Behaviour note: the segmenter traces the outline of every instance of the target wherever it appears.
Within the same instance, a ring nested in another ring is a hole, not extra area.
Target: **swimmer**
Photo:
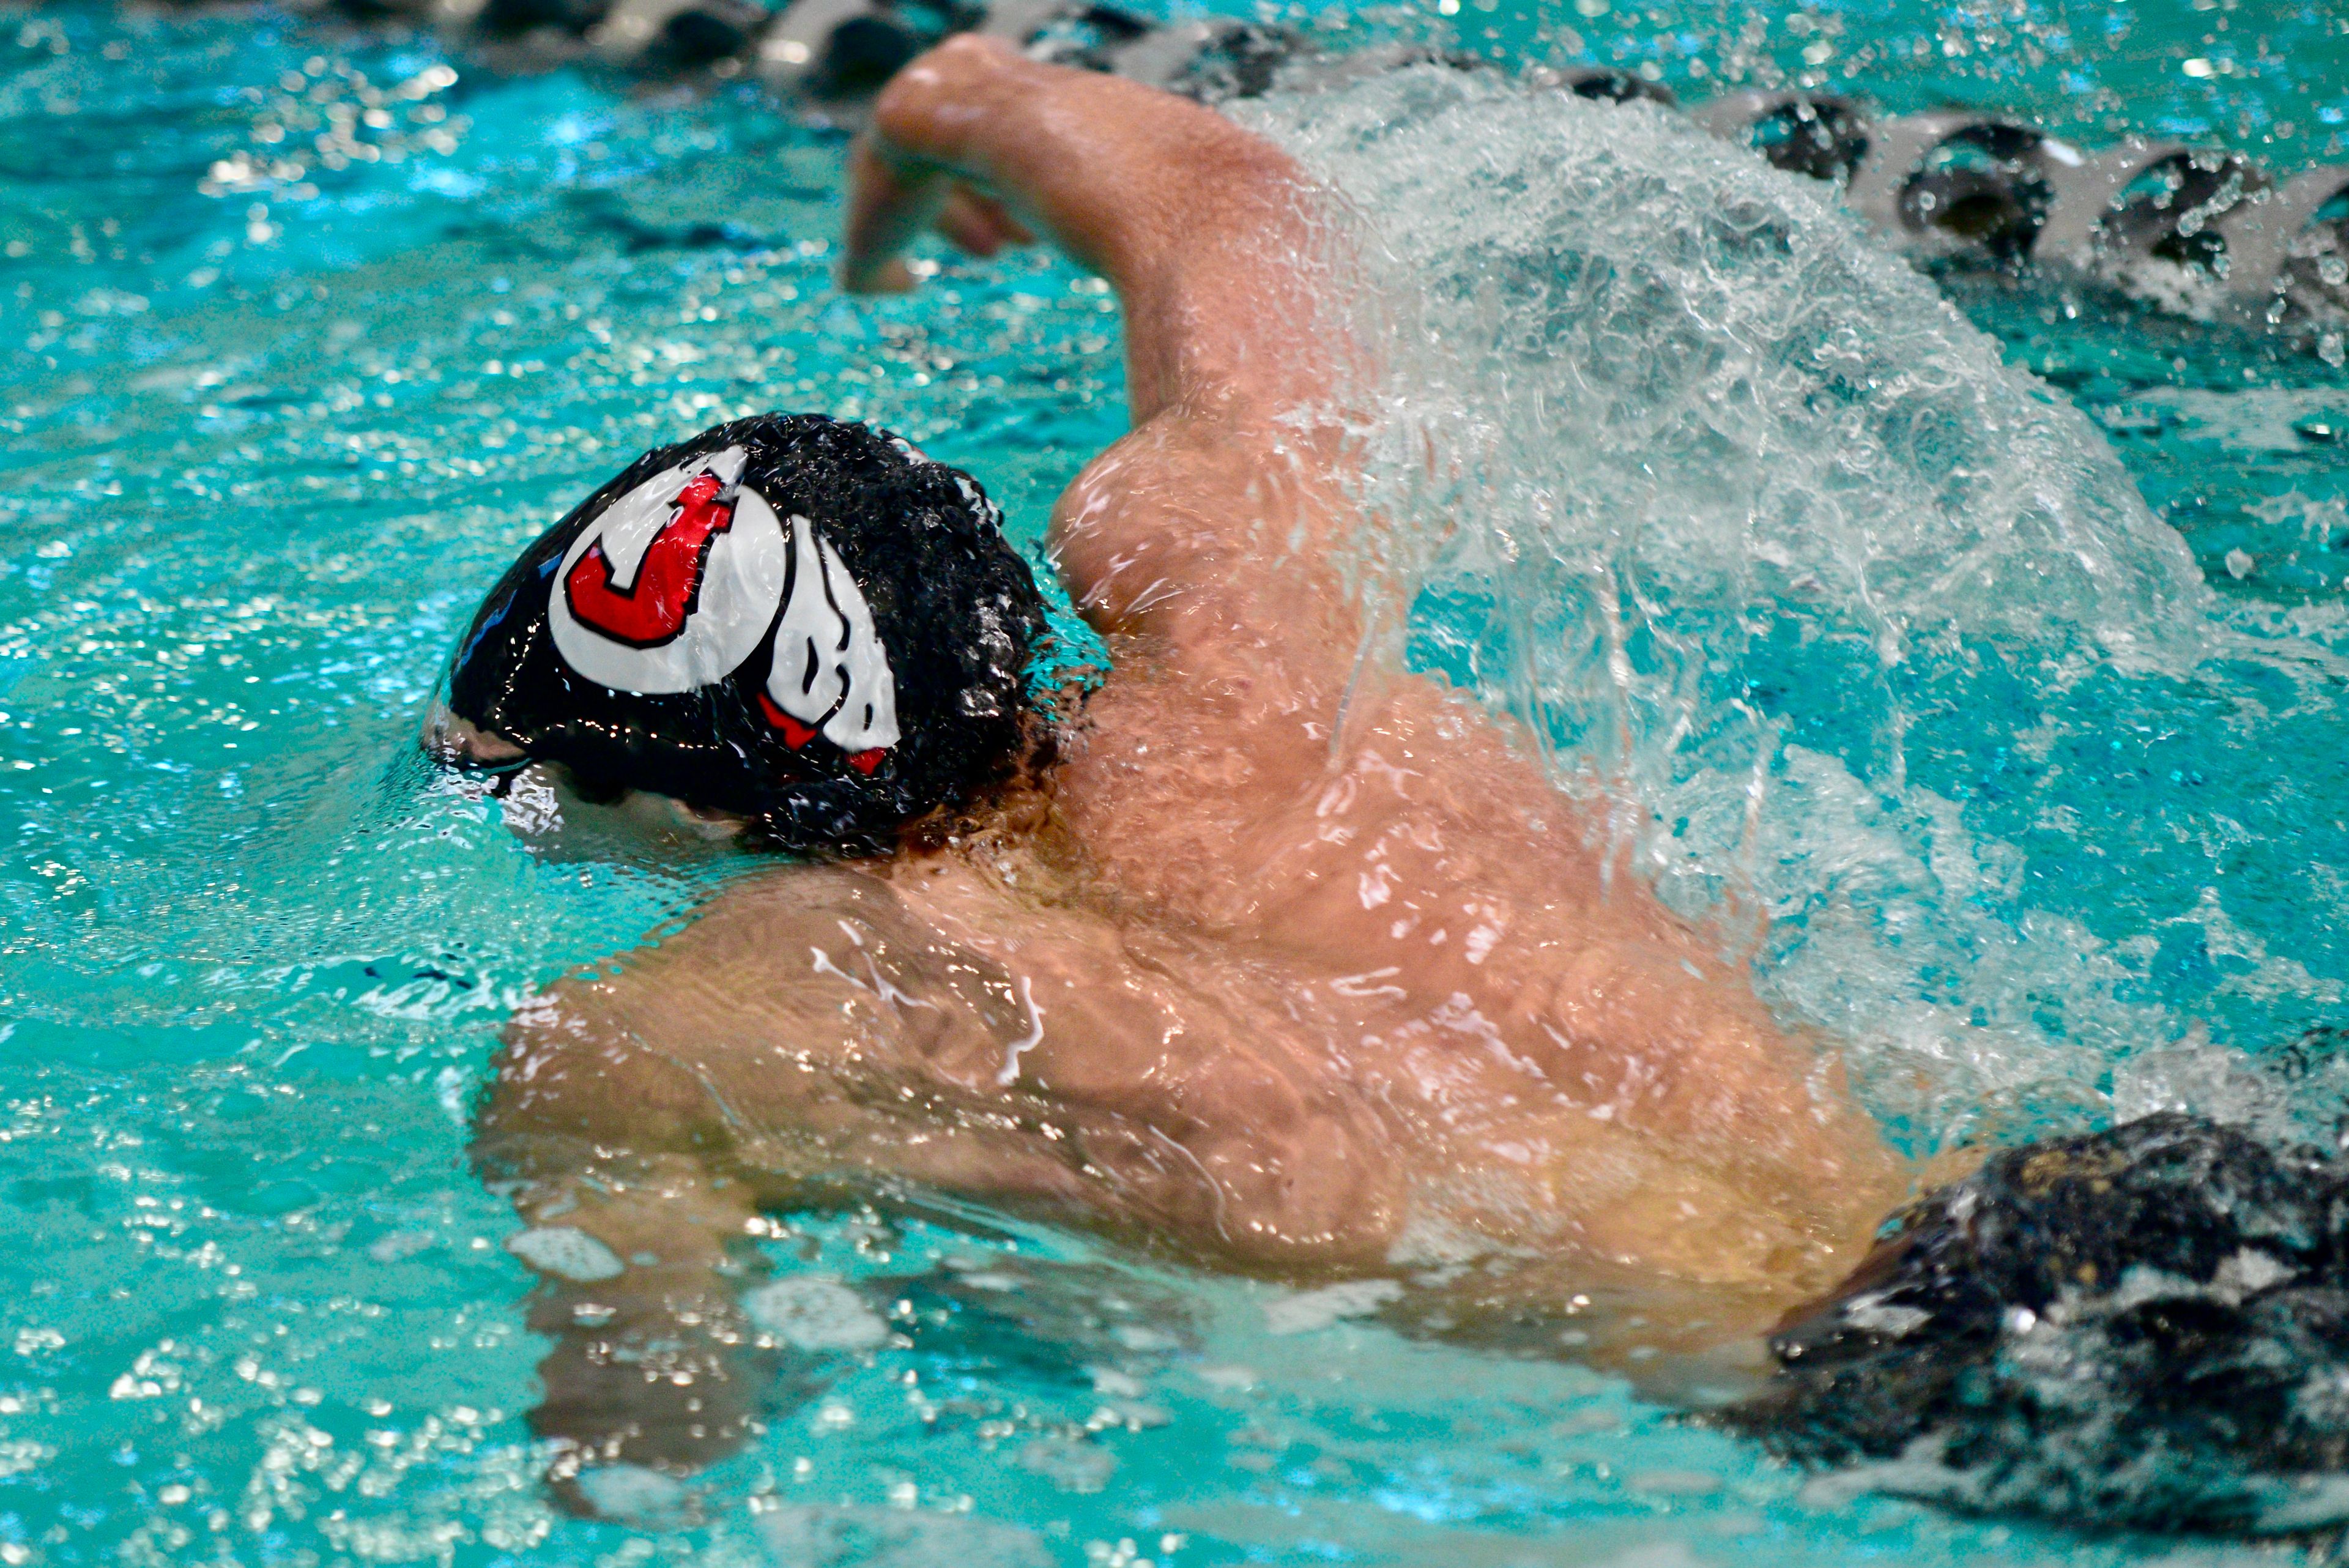
[[[515,1014],[478,1122],[476,1158],[532,1226],[515,1250],[545,1276],[532,1322],[554,1338],[536,1428],[568,1446],[557,1479],[611,1463],[688,1472],[744,1442],[776,1376],[740,1305],[768,1213],[845,1201],[908,1208],[955,1196],[1102,1231],[1212,1265],[1302,1282],[1394,1274],[1475,1259],[1450,1317],[1599,1296],[1646,1320],[1645,1344],[1736,1350],[1847,1276],[1920,1179],[1847,1097],[1831,1052],[1775,1024],[1737,965],[1607,858],[1514,723],[1435,680],[1360,657],[1366,612],[1338,565],[1360,533],[1337,407],[1363,368],[1333,308],[1346,284],[1318,190],[1278,150],[1191,101],[961,37],[898,74],[854,151],[843,282],[858,291],[909,287],[903,249],[935,223],[981,253],[1039,234],[1110,282],[1123,305],[1132,431],[1086,466],[1054,509],[1050,551],[1071,597],[1113,652],[1113,672],[1081,706],[1034,691],[1044,602],[976,483],[883,434],[812,416],[743,421],[641,459],[529,550],[488,599],[459,652],[438,744],[475,766],[549,771],[596,799],[655,794],[802,854],[730,886],[680,929],[552,987]]]
[[[1698,1288],[1719,1338],[1741,1340],[1847,1272],[1911,1177],[1841,1092],[1831,1059],[1779,1029],[1714,943],[1608,867],[1520,734],[1464,696],[1399,670],[1358,670],[1361,613],[1333,561],[1351,530],[1338,441],[1311,422],[1350,370],[1327,310],[1318,192],[1275,148],[1186,100],[957,39],[898,77],[855,151],[843,282],[860,290],[905,286],[901,249],[947,211],[979,249],[1035,231],[1110,281],[1124,305],[1133,431],[1085,468],[1055,509],[1050,542],[1072,597],[1113,649],[1114,672],[1059,735],[1019,681],[1041,605],[969,482],[862,429],[804,418],[725,428],[637,463],[525,556],[485,606],[453,671],[450,742],[481,762],[555,762],[596,795],[633,787],[746,818],[790,846],[848,851],[736,883],[675,935],[552,989],[515,1017],[478,1131],[481,1164],[512,1181],[525,1220],[585,1232],[626,1272],[590,1285],[604,1344],[697,1315],[713,1343],[735,1322],[732,1252],[760,1213],[876,1186],[959,1194],[1172,1245],[1204,1261],[1301,1279],[1390,1272],[1415,1245],[1517,1251],[1557,1260],[1552,1280]],[[632,1367],[594,1368],[585,1349],[550,1371],[543,1428],[636,1463],[691,1462],[730,1443],[714,1355],[698,1422],[614,1431]]]

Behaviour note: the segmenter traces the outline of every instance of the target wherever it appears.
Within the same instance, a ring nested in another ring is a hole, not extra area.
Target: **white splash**
[[[1362,420],[1368,514],[1406,521],[1366,541],[1361,566],[1419,595],[1413,659],[1450,671],[1529,722],[1611,848],[1755,970],[1780,1014],[1846,1044],[1863,1092],[1930,1145],[1966,1132],[1992,1099],[2102,1116],[2105,1069],[2144,1045],[2181,1038],[2189,1023],[2142,999],[2143,955],[2035,894],[2013,823],[1991,826],[1964,792],[1976,759],[1949,738],[2035,763],[2083,731],[2085,691],[2209,680],[2214,653],[2257,658],[2308,690],[2321,649],[2251,649],[2225,625],[2182,540],[2151,514],[2098,431],[2057,393],[2002,362],[1999,349],[1815,188],[1645,105],[1599,105],[1429,67],[1237,108],[1348,197],[1376,296],[1354,325],[1384,343],[1374,419]],[[2323,1003],[2327,985],[2260,955],[2257,983]],[[2149,918],[2209,919],[2197,887]],[[2043,832],[2095,833],[2052,805]],[[2349,916],[2339,897],[2312,919]]]

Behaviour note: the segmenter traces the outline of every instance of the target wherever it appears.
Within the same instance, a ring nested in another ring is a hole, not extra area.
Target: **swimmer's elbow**
[[[962,137],[989,109],[992,86],[1027,62],[1001,40],[965,32],[948,38],[896,73],[874,103],[870,123],[877,139],[885,145],[918,157],[956,162]]]

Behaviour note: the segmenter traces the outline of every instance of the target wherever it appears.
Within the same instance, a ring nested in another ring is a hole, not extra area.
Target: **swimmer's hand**
[[[1326,392],[1331,357],[1317,302],[1327,271],[1314,261],[1322,202],[1291,159],[1270,143],[1194,102],[1129,81],[1027,59],[999,41],[963,34],[920,57],[892,78],[853,151],[841,286],[855,293],[905,290],[914,279],[902,253],[931,228],[981,256],[1040,235],[1113,286],[1126,312],[1129,393],[1136,426],[1176,402],[1197,408],[1233,397],[1267,410]]]
[[[921,182],[921,175],[904,176],[884,166],[859,187],[877,190],[893,184],[888,200],[906,202],[911,213],[928,218],[928,225],[966,254],[982,259],[993,257],[1007,248],[1035,244],[1036,236],[996,199],[960,182],[947,182],[942,195],[928,190],[906,189]],[[861,265],[853,258],[842,267],[842,286],[850,292],[872,295],[911,293],[917,276],[903,257],[893,254],[875,262],[868,258]]]
[[[850,161],[851,212],[840,283],[852,293],[895,293],[909,291],[916,279],[900,254],[919,234],[934,228],[967,253],[992,256],[1008,245],[1034,243],[1035,234],[984,187],[985,169],[957,166],[970,161],[968,148],[950,148],[956,138],[941,119],[1000,119],[1006,108],[1003,88],[1028,62],[997,41],[965,36],[953,47],[932,51],[900,73],[878,102],[872,124],[854,144]]]

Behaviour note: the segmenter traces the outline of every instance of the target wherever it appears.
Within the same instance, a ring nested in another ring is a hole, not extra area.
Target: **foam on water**
[[[1982,1128],[1984,1104],[2008,1106],[2013,1130],[2108,1110],[2114,1064],[2203,1028],[2256,1045],[2339,1000],[2335,955],[2240,926],[2226,813],[2174,788],[2154,825],[2101,818],[2082,800],[2140,770],[2144,732],[2189,711],[2214,732],[2187,738],[2198,767],[2243,772],[2216,742],[2281,716],[2341,739],[2330,710],[2338,668],[2321,649],[2230,626],[2178,535],[2152,515],[2099,431],[2057,393],[2002,362],[1998,348],[1811,184],[1721,147],[1661,110],[1526,93],[1494,79],[1427,67],[1251,110],[1351,201],[1392,339],[1372,506],[1404,521],[1397,556],[1418,593],[1410,654],[1528,719],[1566,787],[1593,804],[1625,868],[1750,952],[1781,1012],[1850,1045],[1870,1100],[1922,1148]],[[2173,984],[2158,970],[2165,926],[2195,926],[2203,971]],[[2341,924],[2338,884],[2305,885],[2297,917],[2320,931]],[[2260,868],[2276,877],[2308,868],[2286,852]]]
[[[766,1283],[742,1295],[742,1307],[752,1322],[793,1346],[806,1350],[845,1350],[865,1348],[885,1342],[889,1331],[854,1292],[837,1281],[818,1276],[800,1275]]]

